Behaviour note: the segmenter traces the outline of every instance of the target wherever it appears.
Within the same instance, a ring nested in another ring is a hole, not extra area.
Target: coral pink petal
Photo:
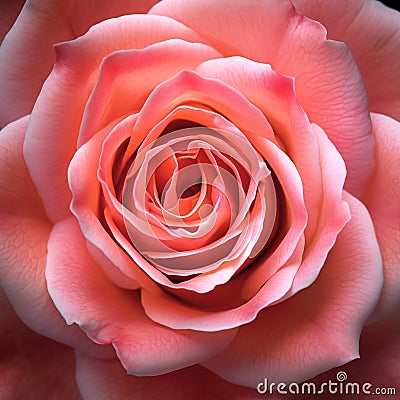
[[[77,327],[67,327],[56,309],[48,294],[45,279],[45,270],[47,243],[51,226],[45,215],[44,211],[25,165],[22,154],[22,146],[29,117],[25,117],[5,127],[1,132],[0,139],[0,217],[1,221],[0,228],[0,284],[20,318],[34,331],[77,348],[94,357],[100,357],[111,354],[105,349],[101,349],[90,341]]]
[[[76,400],[80,399],[75,377],[75,361],[74,352],[71,348],[46,338],[35,333],[22,323],[0,289],[0,351],[1,355],[0,378],[0,388],[2,400],[15,399],[36,399],[67,398],[71,400]]]
[[[260,0],[220,2],[209,0],[199,2],[194,0],[167,0],[159,3],[151,9],[150,13],[169,16],[183,23],[198,32],[211,42],[217,50],[227,56],[238,55],[260,62],[270,64],[274,70],[295,77],[296,92],[301,104],[311,120],[322,127],[339,150],[345,160],[348,170],[347,187],[353,193],[360,193],[373,170],[372,158],[373,145],[367,95],[356,64],[347,47],[342,43],[326,40],[326,32],[323,26],[297,13],[290,1]],[[363,177],[358,173],[363,169]]]
[[[67,184],[67,166],[75,151],[77,138],[84,109],[96,79],[101,60],[110,53],[120,50],[142,48],[157,42],[174,38],[192,41],[198,41],[198,35],[179,23],[163,17],[143,15],[130,15],[109,20],[92,27],[87,34],[73,41],[60,44],[56,48],[57,57],[54,69],[45,83],[33,110],[24,147],[24,154],[33,180],[39,192],[50,220],[58,221],[68,216],[71,197]]]
[[[31,113],[34,103],[40,91],[41,86],[51,70],[55,57],[53,44],[61,41],[73,39],[74,37],[70,27],[63,14],[60,1],[53,1],[34,0],[26,3],[16,22],[4,40],[0,48],[0,90],[3,98],[7,98],[7,102],[2,102],[0,109],[0,127],[24,115]]]
[[[44,81],[52,69],[55,58],[53,44],[73,39],[83,34],[93,25],[103,20],[123,15],[146,12],[157,1],[151,0],[107,2],[89,1],[81,2],[77,0],[30,0],[23,8],[21,14],[2,45],[0,51],[0,93],[8,98],[8,102],[2,102],[0,110],[0,126],[31,112],[32,108]],[[2,1],[0,15],[9,18],[16,15],[15,10],[22,6],[23,1]],[[9,28],[8,23],[1,27]]]
[[[172,372],[164,375],[152,377],[138,377],[127,375],[125,371],[117,361],[99,361],[77,354],[77,382],[81,393],[84,398],[100,400],[121,400],[128,399],[143,400],[151,399],[174,400],[214,400],[218,399],[241,400],[259,400],[263,398],[257,394],[256,390],[234,385],[225,381],[201,366],[195,366]],[[276,400],[277,398],[273,396],[267,399]]]
[[[220,57],[219,53],[210,47],[199,43],[192,43],[175,39],[152,45],[140,50],[128,50],[115,52],[104,59],[101,64],[98,81],[88,101],[84,115],[78,141],[78,145],[85,143],[96,131],[102,128],[112,120],[128,113],[135,113],[139,111],[148,96],[157,85],[175,75],[184,68],[192,69],[205,60]]]
[[[269,65],[258,63],[239,57],[221,59],[207,61],[198,66],[197,70],[204,76],[220,79],[237,89],[264,113],[274,129],[278,143],[285,148],[287,154],[293,161],[303,181],[305,202],[308,210],[318,209],[322,200],[322,189],[321,174],[319,166],[319,156],[318,141],[304,112],[299,105],[296,96],[293,79],[282,75],[272,70]],[[309,213],[306,234],[306,239],[313,235],[320,221],[316,213]],[[260,152],[269,161],[262,146]],[[343,180],[337,180],[338,186],[343,187]],[[255,142],[254,135],[248,139]]]
[[[383,258],[384,272],[384,287],[380,302],[374,317],[378,318],[386,315],[400,306],[400,293],[399,289],[400,281],[400,256],[399,252],[400,244],[400,178],[399,174],[400,168],[400,123],[386,116],[372,113],[372,119],[376,144],[375,156],[377,168],[363,197],[365,203],[371,214]]]
[[[199,73],[189,70],[184,70],[175,76],[159,85],[152,93],[147,100],[142,109],[135,127],[134,133],[138,140],[144,140],[148,132],[164,117],[180,105],[193,105],[197,106],[201,103],[201,108],[210,109],[215,112],[220,114],[231,122],[247,136],[256,135],[264,136],[270,140],[274,140],[273,132],[270,125],[265,117],[260,110],[251,103],[244,95],[234,88],[217,79],[211,79],[203,77]]]
[[[96,342],[104,344],[113,343],[118,356],[128,372],[135,375],[157,375],[199,363],[217,354],[229,345],[236,333],[235,329],[223,332],[207,333],[184,330],[176,331],[155,323],[145,315],[140,304],[139,292],[121,289],[110,282],[88,253],[85,241],[75,219],[69,218],[56,224],[51,232],[48,247],[48,260],[46,270],[46,277],[50,295],[68,324],[77,323]]]
[[[357,358],[359,337],[363,326],[369,314],[373,311],[380,293],[382,281],[381,257],[370,217],[363,204],[350,195],[345,195],[351,210],[352,218],[339,235],[336,243],[329,255],[326,263],[315,283],[291,298],[275,306],[261,312],[253,323],[240,328],[238,335],[226,351],[203,365],[232,383],[254,387],[266,377],[272,382],[294,382],[308,379],[323,371]]]
[[[241,55],[254,60],[268,63],[278,52],[282,39],[285,35],[289,21],[295,14],[294,8],[289,1],[263,0],[252,0],[244,2],[237,0],[226,2],[216,2],[212,0],[207,0],[199,2],[195,0],[165,0],[155,5],[148,13],[168,16],[190,27],[213,43],[214,47],[228,56],[235,55]],[[271,30],[272,21],[274,24]]]
[[[303,255],[303,261],[295,278],[290,293],[292,294],[308,286],[317,279],[320,271],[332,246],[334,246],[337,236],[351,217],[347,203],[343,199],[343,185],[346,174],[346,169],[342,159],[336,149],[329,140],[321,128],[313,124],[312,127],[318,141],[319,159],[319,166],[321,173],[323,200],[319,207],[318,224],[317,229],[309,243],[307,243],[306,251]],[[309,214],[313,213],[314,208],[309,208]]]
[[[99,165],[99,160],[103,145],[107,136],[111,127],[106,127],[77,150],[70,164],[69,171],[69,183],[73,197],[71,205],[71,210],[80,224],[80,228],[88,243],[90,253],[103,268],[110,280],[115,284],[123,288],[134,289],[141,287],[150,287],[154,289],[155,284],[146,276],[113,239],[100,223],[98,215],[99,211],[98,200],[103,194],[97,177]],[[129,134],[136,119],[134,115],[118,124],[119,129],[111,136],[114,142],[119,140],[122,142]]]
[[[297,260],[304,249],[299,245],[292,259],[291,259],[265,283],[257,294],[247,302],[237,308],[213,312],[197,309],[180,301],[176,301],[173,297],[162,292],[157,294],[144,290],[142,292],[142,303],[146,313],[151,319],[174,329],[183,329],[187,328],[205,332],[212,332],[235,328],[244,324],[251,323],[256,317],[260,310],[278,301],[289,291],[298,267]]]
[[[271,143],[265,140],[255,144],[263,151],[263,155],[268,161],[275,174],[284,194],[287,205],[285,219],[280,222],[288,226],[284,236],[280,240],[279,244],[269,256],[261,260],[251,267],[251,272],[242,290],[242,295],[246,298],[252,297],[275,272],[291,258],[290,264],[301,263],[304,247],[304,230],[307,225],[308,214],[304,203],[303,192],[303,187],[301,179],[296,168],[287,155]],[[293,259],[293,256],[298,253],[298,259]]]
[[[340,367],[334,369],[322,374],[311,380],[319,387],[324,382],[333,381],[337,381],[337,374],[344,371],[348,376],[344,384],[353,383],[358,383],[360,395],[352,394],[350,385],[348,395],[363,400],[368,400],[372,398],[378,400],[386,400],[391,398],[395,398],[394,394],[400,393],[400,343],[399,339],[400,331],[400,311],[398,308],[384,320],[366,327],[361,334],[360,345],[360,358]],[[326,391],[323,397],[327,400],[337,400],[338,394],[331,395]],[[370,393],[363,393],[362,389],[363,385],[370,383],[372,386],[366,385],[365,387]],[[315,396],[304,396],[304,400],[315,400]]]
[[[363,77],[366,87],[372,111],[388,115],[396,119],[400,120],[400,57],[392,57],[400,52],[400,12],[387,7],[378,1],[355,0],[350,2],[346,1],[304,0],[292,0],[296,8],[306,16],[319,21],[327,28],[329,38],[345,42],[352,52]]]

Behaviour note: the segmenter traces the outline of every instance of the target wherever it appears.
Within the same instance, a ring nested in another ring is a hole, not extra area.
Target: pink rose
[[[174,399],[265,398],[266,381],[276,383],[271,397],[299,398],[294,385],[306,381],[321,386],[325,381],[371,383],[373,387],[399,389],[399,270],[400,208],[399,204],[400,128],[400,14],[376,1],[238,0],[188,0],[93,2],[28,0],[21,10],[22,2],[2,4],[2,32],[7,33],[0,47],[1,132],[0,137],[1,335],[6,365],[0,376],[0,391],[7,398],[129,399],[153,398]]]

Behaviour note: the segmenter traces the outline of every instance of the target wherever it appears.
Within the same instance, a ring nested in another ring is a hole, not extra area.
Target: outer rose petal
[[[97,361],[77,354],[77,380],[79,388],[84,398],[88,400],[162,400],[257,400],[261,400],[266,397],[259,395],[255,389],[250,389],[230,384],[209,371],[199,366],[192,367],[155,377],[136,377],[127,375],[118,362],[114,361]],[[267,397],[272,400],[277,397]]]
[[[377,114],[372,114],[372,119],[376,144],[375,157],[377,167],[363,199],[371,214],[383,258],[384,272],[384,286],[382,295],[374,317],[381,318],[400,306],[400,231],[400,146],[400,123],[388,117]]]
[[[98,80],[89,98],[85,109],[78,139],[78,147],[88,140],[98,131],[112,121],[124,115],[138,112],[153,89],[162,82],[167,80],[185,68],[194,68],[203,61],[222,56],[212,48],[202,44],[175,39],[171,39],[152,45],[140,50],[128,50],[115,52],[103,59],[99,72]]]
[[[53,44],[65,40],[69,40],[74,37],[66,19],[62,5],[60,1],[27,1],[19,17],[0,47],[0,93],[9,100],[6,102],[2,102],[0,110],[0,127],[26,114],[30,113],[45,78],[51,70],[54,59]]]
[[[152,44],[172,38],[179,38],[190,41],[198,41],[200,36],[183,25],[168,18],[144,15],[129,15],[120,18],[109,20],[95,26],[85,35],[73,41],[61,44],[56,47],[57,57],[54,69],[45,83],[33,110],[24,147],[24,155],[33,180],[36,185],[50,219],[56,222],[68,216],[71,196],[67,183],[67,169],[69,162],[76,150],[77,138],[85,106],[96,80],[101,60],[112,52],[127,49],[140,49]]]
[[[0,126],[31,112],[34,103],[46,77],[50,72],[55,59],[53,44],[64,41],[73,39],[85,33],[89,27],[103,20],[122,15],[146,12],[157,0],[147,0],[97,1],[91,0],[82,2],[78,0],[28,0],[25,5],[16,23],[0,48],[0,92],[9,100],[0,108]],[[12,1],[7,1],[6,16],[14,10],[7,11]],[[14,3],[22,5],[23,2],[14,0]],[[3,16],[3,0],[0,15]]]
[[[385,6],[379,1],[354,0],[348,1],[334,0],[330,1],[320,0],[291,0],[297,9],[309,17],[317,20],[326,26],[329,38],[345,42],[349,47],[357,63],[365,82],[372,111],[382,113],[400,120],[400,57],[394,55],[400,54],[400,13]]]
[[[45,215],[36,190],[33,185],[22,156],[22,146],[29,117],[25,117],[3,128],[0,134],[0,221],[0,284],[20,318],[32,329],[44,335],[74,346],[95,357],[111,355],[106,349],[95,345],[76,327],[66,327],[64,322],[55,308],[48,294],[44,274],[47,241],[51,226]]]
[[[329,255],[326,263],[315,283],[286,301],[262,311],[254,322],[240,328],[238,335],[225,352],[202,364],[209,369],[233,383],[254,387],[266,377],[272,382],[294,382],[308,379],[321,371],[343,364],[358,357],[358,339],[365,321],[375,306],[381,289],[382,276],[380,252],[369,215],[362,203],[347,194],[344,199],[349,202],[352,218],[339,235],[336,244]]]
[[[161,398],[166,400],[197,399],[201,400],[232,399],[243,400],[252,399],[274,399],[274,396],[258,395],[255,389],[248,389],[225,382],[219,378],[198,366],[189,368],[158,377],[144,378],[139,378],[128,376],[117,361],[99,361],[90,359],[77,354],[77,381],[82,394],[86,399],[107,400],[132,399],[136,400]],[[396,387],[396,394],[400,389],[399,384],[400,380],[399,371],[400,350],[398,338],[400,323],[398,311],[382,323],[372,325],[364,330],[361,337],[360,350],[361,359],[329,371],[307,382],[315,382],[318,389],[323,382],[336,381],[336,372],[345,371],[348,376],[347,382],[357,382],[361,385],[365,382],[372,382],[371,392],[377,387]],[[292,400],[312,400],[317,397],[313,395],[308,396],[304,394],[300,396],[288,394],[277,398]],[[329,395],[326,387],[322,398],[336,400],[338,395]],[[381,396],[373,395],[374,399],[387,399],[394,396]],[[364,396],[356,395],[362,400],[372,399],[371,395]],[[353,397],[343,395],[343,399],[349,399]]]
[[[118,355],[128,372],[137,375],[157,375],[202,362],[226,348],[233,339],[237,331],[236,329],[212,333],[197,332],[190,330],[174,330],[155,323],[146,316],[141,306],[138,291],[128,291],[113,285],[89,255],[84,238],[75,219],[70,218],[56,224],[51,232],[48,248],[48,259],[46,274],[49,291],[57,307],[66,320],[68,324],[77,323],[96,341],[104,344],[113,343]]]
[[[367,95],[360,74],[348,48],[342,43],[326,40],[326,31],[322,25],[308,19],[296,12],[292,4],[285,0],[232,0],[228,3],[211,0],[198,1],[194,0],[164,0],[152,8],[149,13],[169,16],[185,24],[206,38],[219,51],[226,55],[240,55],[258,62],[271,64],[274,70],[295,77],[295,81],[297,97],[312,122],[321,126],[338,149],[346,163],[348,173],[346,185],[353,195],[361,193],[374,167],[371,162],[374,144],[372,138]],[[362,169],[363,175],[358,174]]]
[[[10,304],[0,288],[0,352],[1,356],[0,369],[0,396],[2,400],[25,399],[41,399],[58,400],[62,398],[73,400],[81,399],[76,385],[75,376],[74,354],[72,349],[36,334],[19,320]]]
[[[362,400],[374,399],[381,400],[393,399],[397,397],[388,393],[384,395],[373,394],[377,388],[387,389],[395,387],[397,396],[400,392],[400,309],[397,309],[388,317],[385,320],[367,327],[363,330],[360,341],[360,359],[351,362],[343,366],[336,368],[318,376],[312,380],[318,384],[330,380],[335,381],[336,374],[341,371],[345,371],[348,377],[345,383],[350,382],[355,382],[359,383],[361,393],[362,385],[367,382],[371,383],[372,387],[370,388],[371,394],[361,394],[353,397]],[[341,396],[324,393],[323,398],[329,400],[336,400]],[[306,396],[305,399],[313,400],[316,396]]]

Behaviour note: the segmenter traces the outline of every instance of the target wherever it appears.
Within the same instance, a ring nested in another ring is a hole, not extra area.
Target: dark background
[[[397,10],[400,10],[400,7],[399,0],[395,1],[382,1],[382,3],[386,4],[388,6]]]

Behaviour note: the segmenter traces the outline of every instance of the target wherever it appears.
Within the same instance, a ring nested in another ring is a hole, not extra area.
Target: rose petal
[[[157,375],[202,362],[223,350],[232,340],[236,333],[235,329],[223,332],[207,333],[184,330],[176,331],[155,323],[145,315],[140,304],[139,292],[124,290],[112,284],[88,253],[84,238],[75,219],[70,218],[56,224],[51,232],[48,247],[48,260],[46,270],[46,275],[49,293],[68,324],[77,323],[96,342],[105,344],[112,343],[116,349],[118,356],[129,373],[137,375]]]
[[[149,46],[142,50],[128,50],[115,52],[108,56],[102,61],[97,82],[89,99],[85,110],[78,140],[78,146],[84,143],[97,131],[101,129],[111,121],[125,114],[138,112],[148,96],[157,85],[177,74],[181,70],[194,68],[205,60],[222,56],[210,47],[199,43],[192,43],[176,39],[172,39]]]
[[[400,255],[399,251],[400,245],[400,179],[399,175],[400,165],[400,123],[388,117],[373,113],[372,118],[376,147],[375,153],[376,167],[375,173],[367,188],[363,199],[371,214],[382,255],[384,268],[384,285],[382,295],[377,309],[373,318],[382,318],[400,306],[400,292],[399,288],[400,282]]]
[[[337,381],[337,374],[343,371],[347,374],[347,379],[343,381],[344,393],[348,384],[353,383],[358,383],[360,395],[354,392],[357,399],[366,400],[370,399],[385,400],[395,397],[400,391],[400,344],[399,340],[400,328],[400,313],[398,308],[384,320],[369,326],[364,329],[361,335],[360,344],[360,358],[340,367],[336,368],[318,376],[312,380],[317,386],[330,380]],[[338,394],[330,395],[326,389],[322,397],[328,400],[337,400]],[[369,383],[373,386],[366,385],[365,389],[369,390],[370,394],[363,393],[362,388],[365,383]],[[348,386],[348,396],[352,395],[351,386]],[[316,396],[306,396],[303,398],[313,400]],[[390,390],[394,389],[395,393]]]
[[[307,243],[306,251],[303,255],[303,261],[295,278],[292,286],[291,293],[295,293],[311,284],[316,279],[318,279],[318,274],[323,266],[330,249],[334,246],[337,236],[351,217],[347,204],[343,199],[343,185],[346,174],[346,169],[342,159],[336,149],[329,140],[323,130],[313,123],[313,129],[318,141],[319,159],[319,163],[321,175],[323,199],[319,208],[319,212],[317,229],[309,243]],[[314,208],[309,208],[309,215],[313,212]]]
[[[77,380],[79,388],[84,398],[92,398],[98,400],[114,400],[135,399],[139,400],[152,399],[175,400],[214,400],[218,399],[241,400],[260,400],[264,398],[257,394],[256,390],[233,385],[223,380],[200,366],[195,366],[156,377],[136,377],[127,375],[118,362],[102,362],[77,354]],[[267,399],[276,400],[276,396],[272,396]]]
[[[279,301],[289,290],[291,286],[298,267],[297,261],[303,249],[299,245],[292,259],[291,259],[284,265],[263,285],[259,292],[248,301],[237,308],[214,312],[193,307],[180,301],[176,301],[173,297],[162,292],[158,293],[152,293],[146,290],[142,290],[142,303],[147,315],[153,320],[175,329],[182,329],[187,328],[199,331],[210,332],[222,331],[226,329],[231,329],[252,322],[256,317],[259,311],[272,304]]]
[[[295,12],[294,8],[289,1],[262,1],[252,0],[245,3],[239,0],[235,0],[228,3],[209,0],[198,2],[194,0],[165,0],[155,5],[148,13],[168,16],[189,26],[209,40],[218,49],[228,56],[235,55],[241,55],[257,61],[266,62],[278,53],[281,42],[287,28],[290,18],[294,16]],[[270,28],[272,20],[274,22],[273,29]]]
[[[58,0],[28,0],[19,17],[1,47],[0,52],[0,93],[9,100],[6,102],[2,102],[0,110],[0,126],[31,112],[32,108],[44,81],[50,72],[55,59],[53,44],[72,39],[85,33],[89,27],[103,20],[127,14],[146,12],[157,1],[149,0],[108,2],[88,1],[82,2],[75,0],[62,1]],[[10,13],[14,16],[15,11],[10,9],[10,4],[14,2],[13,8],[24,3],[19,0],[3,2],[7,4],[5,15]],[[1,10],[0,15],[3,16],[3,10]]]
[[[0,47],[0,93],[9,100],[1,103],[0,114],[0,127],[26,114],[31,113],[34,102],[46,77],[50,72],[54,61],[53,44],[65,40],[73,39],[73,34],[64,16],[60,1],[48,1],[34,0],[27,2],[17,20]]]
[[[298,103],[292,79],[275,72],[267,65],[256,63],[240,57],[234,57],[207,61],[199,65],[196,69],[204,76],[220,79],[237,89],[262,111],[267,117],[275,131],[277,140],[285,146],[286,152],[293,161],[302,178],[304,189],[304,195],[306,206],[309,211],[320,208],[320,204],[326,201],[323,195],[324,171],[321,171],[320,164],[319,148],[323,143],[313,131],[306,115]],[[316,231],[326,220],[316,213],[309,212],[306,234],[306,239],[310,240]],[[343,186],[345,167],[338,156],[337,167],[341,179],[330,180],[341,190]],[[325,144],[324,148],[330,148],[329,153],[336,153],[332,146]],[[248,138],[254,142],[256,138]],[[332,214],[332,219],[337,219]]]
[[[108,143],[107,136],[113,128],[112,124],[99,132],[86,143],[77,150],[69,166],[69,182],[73,197],[71,205],[71,210],[77,218],[82,232],[86,239],[90,253],[102,267],[110,280],[115,284],[124,288],[135,289],[139,287],[151,287],[155,290],[155,284],[138,268],[104,228],[99,219],[99,197],[103,195],[107,198],[107,193],[102,193],[97,177],[99,165],[99,160],[103,145]],[[131,131],[137,117],[133,115],[123,121],[118,125],[119,129],[111,137],[113,142],[117,147]],[[108,211],[112,206],[111,204],[107,206]]]
[[[58,221],[68,216],[71,197],[67,184],[67,166],[76,149],[76,143],[84,108],[95,81],[102,58],[114,51],[129,49],[138,49],[154,43],[172,38],[179,38],[190,41],[197,41],[199,37],[194,32],[180,24],[167,18],[144,15],[130,15],[109,20],[92,27],[87,34],[73,41],[61,44],[56,47],[57,57],[54,69],[45,83],[33,110],[24,147],[24,154],[30,171],[51,221]]]
[[[185,69],[175,76],[159,85],[151,94],[144,105],[139,116],[138,121],[134,129],[134,133],[139,137],[134,139],[141,141],[145,139],[147,133],[169,113],[182,104],[190,104],[195,102],[195,105],[201,104],[202,108],[209,109],[227,118],[250,139],[252,135],[257,134],[274,142],[274,135],[270,125],[264,115],[249,101],[239,91],[217,79],[208,79],[193,71]]]
[[[371,132],[367,95],[356,64],[347,47],[342,43],[326,40],[326,31],[322,25],[306,18],[297,12],[289,1],[231,0],[228,6],[225,2],[186,0],[165,0],[154,6],[148,13],[172,17],[190,27],[210,41],[216,49],[227,56],[238,55],[260,62],[271,64],[274,70],[295,77],[296,94],[311,121],[322,127],[339,150],[345,161],[348,169],[347,188],[354,194],[360,193],[373,170],[371,162],[374,144]],[[358,174],[362,169],[363,175]]]
[[[36,399],[54,399],[67,398],[72,400],[80,398],[75,379],[75,363],[73,350],[66,346],[38,335],[29,329],[20,321],[0,288],[0,352],[1,356],[0,373],[0,393],[3,400],[35,398]]]
[[[335,246],[332,250],[319,277],[312,286],[274,307],[264,310],[253,323],[240,328],[237,336],[227,350],[203,365],[232,383],[254,387],[266,377],[272,382],[294,382],[308,379],[320,372],[345,363],[358,357],[358,340],[365,321],[375,306],[380,293],[382,280],[381,258],[372,223],[365,207],[350,194],[344,197],[349,204],[352,216],[351,220],[339,235]]]
[[[292,0],[296,8],[301,12],[311,18],[319,21],[326,26],[329,38],[345,42],[352,52],[363,77],[367,89],[370,105],[372,111],[388,115],[400,120],[400,58],[392,55],[400,53],[400,12],[385,6],[380,1],[373,1],[355,0],[350,2],[346,1],[304,0]]]
[[[49,337],[80,349],[95,357],[110,356],[109,349],[101,349],[95,345],[76,327],[67,327],[56,309],[48,294],[44,274],[47,249],[46,247],[51,225],[47,219],[37,193],[33,185],[22,156],[22,146],[29,117],[25,117],[3,128],[0,135],[0,158],[1,162],[0,171],[0,258],[1,262],[0,281],[2,287],[20,318],[33,330]]]

